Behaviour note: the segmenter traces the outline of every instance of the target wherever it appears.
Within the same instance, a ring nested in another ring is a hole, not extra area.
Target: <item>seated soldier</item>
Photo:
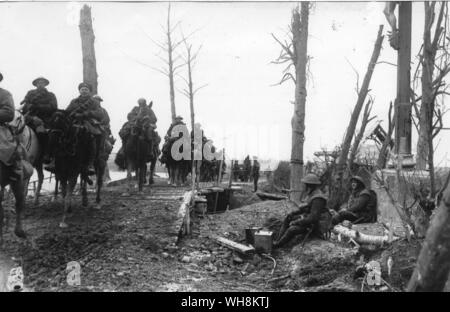
[[[363,179],[359,176],[353,176],[350,181],[352,190],[347,206],[347,208],[341,209],[338,213],[334,215],[332,220],[333,226],[345,220],[355,223],[364,223],[373,222],[373,212],[376,208],[376,202],[373,197],[370,191],[367,189]]]
[[[21,104],[24,104],[22,112],[25,116],[26,123],[35,131],[43,151],[43,162],[48,164],[51,160],[48,145],[49,122],[53,114],[57,109],[57,101],[55,95],[47,90],[46,87],[50,82],[44,77],[40,77],[31,82],[37,89],[29,90]]]
[[[282,246],[289,242],[293,237],[299,234],[304,234],[308,232],[308,230],[316,230],[320,231],[321,227],[320,223],[330,217],[327,207],[327,199],[320,189],[321,182],[315,174],[308,174],[301,180],[305,185],[306,203],[300,206],[298,210],[288,214],[284,221],[278,237],[280,238],[274,242],[273,247],[277,248]]]
[[[94,162],[98,152],[101,143],[102,135],[100,124],[104,116],[99,103],[91,97],[92,87],[86,83],[80,83],[78,87],[80,94],[80,96],[72,100],[66,110],[71,118],[77,122],[81,122],[84,127],[90,134],[88,153],[88,174],[91,175],[95,174]]]

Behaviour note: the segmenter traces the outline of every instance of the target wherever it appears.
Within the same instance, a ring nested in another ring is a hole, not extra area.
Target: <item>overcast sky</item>
[[[281,86],[271,86],[280,81],[283,66],[270,64],[279,54],[280,49],[270,33],[284,39],[294,3],[172,3],[173,21],[180,21],[185,34],[198,30],[190,39],[194,47],[202,45],[194,75],[194,83],[198,85],[209,84],[198,92],[195,99],[196,120],[202,124],[206,135],[219,147],[226,147],[228,158],[243,158],[246,154],[257,155],[261,158],[289,159],[291,144],[291,119],[293,112],[294,85],[289,81]],[[312,159],[312,153],[324,147],[332,148],[341,142],[357,97],[355,90],[356,76],[352,66],[359,72],[361,83],[370,58],[379,25],[385,24],[385,32],[390,30],[382,12],[384,2],[321,2],[316,4],[310,15],[308,53],[311,58],[306,113],[305,159]],[[164,66],[157,55],[165,56],[149,38],[159,42],[165,39],[161,26],[166,22],[167,3],[111,3],[91,3],[96,40],[95,45],[99,78],[99,92],[110,115],[113,132],[116,137],[129,112],[141,96],[153,101],[160,133],[165,133],[170,124],[170,103],[167,77],[150,68]],[[78,26],[79,10],[83,3],[0,3],[0,71],[5,75],[1,87],[11,91],[17,106],[28,90],[32,88],[31,81],[41,74],[50,80],[49,90],[55,93],[61,108],[65,108],[73,97],[78,96],[77,85],[82,79],[81,43]],[[389,102],[395,98],[396,67],[380,63],[375,69],[370,89],[375,101],[373,112],[381,119],[386,119]],[[423,29],[423,2],[413,4],[413,57],[418,53]],[[440,164],[447,159],[447,147],[450,142],[449,133],[445,130],[438,138],[439,144],[435,161]],[[176,96],[177,113],[190,123],[188,99],[177,91]],[[385,39],[379,60],[396,64],[396,54]],[[175,85],[179,90],[184,88],[184,81],[178,78]],[[415,151],[416,138],[414,134],[412,147]],[[119,149],[120,139],[114,148]],[[179,31],[174,34],[179,39]],[[182,45],[179,52],[184,53]]]

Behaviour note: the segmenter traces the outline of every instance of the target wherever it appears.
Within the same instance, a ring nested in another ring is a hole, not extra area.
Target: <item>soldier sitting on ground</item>
[[[346,208],[340,210],[337,214],[333,216],[332,222],[334,226],[335,225],[345,220],[347,220],[353,223],[364,223],[375,222],[374,217],[376,210],[376,199],[372,192],[367,188],[363,179],[359,176],[353,176],[350,181],[352,191]]]
[[[299,209],[287,215],[283,223],[282,227],[278,236],[278,240],[274,242],[273,247],[277,248],[282,246],[289,242],[293,237],[299,234],[305,234],[309,231],[315,231],[318,233],[324,234],[329,230],[331,222],[331,216],[327,206],[327,199],[320,189],[321,182],[317,176],[311,173],[305,176],[301,183],[305,183],[306,201]]]

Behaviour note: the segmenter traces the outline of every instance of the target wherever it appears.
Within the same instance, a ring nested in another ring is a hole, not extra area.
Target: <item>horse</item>
[[[173,139],[171,140],[167,140],[164,144],[162,154],[160,161],[165,164],[168,171],[169,177],[169,184],[179,186],[177,185],[185,184],[188,173],[189,174],[191,167],[191,160],[184,160],[186,159],[176,160],[172,158],[171,151],[172,145],[174,141]]]
[[[143,190],[143,187],[147,172],[147,163],[148,155],[155,154],[151,152],[152,144],[152,138],[149,137],[147,126],[142,119],[138,118],[136,121],[130,124],[130,133],[125,142],[124,150],[126,169],[127,167],[127,177],[128,187],[127,194],[130,194],[132,187],[132,171],[136,171],[136,177],[138,180],[138,190],[140,194]]]
[[[39,141],[38,137],[35,132],[31,127],[25,125],[25,120],[23,115],[19,111],[15,111],[15,118],[13,122],[18,125],[23,125],[18,128],[18,133],[20,136],[20,140],[24,148],[29,161],[36,170],[38,177],[38,181],[36,189],[34,193],[34,200],[33,202],[34,206],[38,206],[40,194],[44,178],[43,167],[43,151]],[[29,179],[25,183],[25,198],[28,192]]]
[[[76,122],[63,110],[58,110],[53,116],[51,123],[57,141],[58,149],[55,154],[55,175],[61,186],[61,190],[64,201],[64,210],[62,219],[59,225],[63,229],[69,227],[65,221],[68,213],[71,213],[73,192],[79,176],[80,178],[80,187],[82,198],[82,206],[88,207],[87,184],[93,183],[88,174],[88,155],[86,146],[89,144],[89,140],[98,138],[91,138],[91,134],[88,130],[82,123]],[[101,188],[103,184],[103,177],[106,164],[107,156],[103,155],[105,140],[105,136],[103,133],[100,140],[96,140],[98,149],[94,164],[96,173],[97,184],[96,201],[96,205],[92,208],[97,209],[101,209]]]
[[[150,185],[154,184],[154,176],[156,164],[159,157],[161,153],[159,149],[154,147],[152,156],[150,160],[149,173],[149,180],[148,184]]]
[[[22,226],[22,214],[25,207],[25,201],[29,180],[33,172],[33,168],[31,164],[36,162],[40,154],[38,141],[34,132],[29,127],[25,125],[24,118],[20,113],[16,111],[13,121],[9,123],[9,129],[2,127],[3,137],[9,138],[14,140],[16,145],[13,155],[12,161],[18,162],[17,166],[22,168],[21,172],[13,172],[11,166],[7,166],[3,161],[0,161],[0,247],[3,243],[3,226],[4,212],[2,204],[4,193],[4,188],[9,185],[15,198],[16,223],[14,233],[20,238],[26,238],[26,234]]]

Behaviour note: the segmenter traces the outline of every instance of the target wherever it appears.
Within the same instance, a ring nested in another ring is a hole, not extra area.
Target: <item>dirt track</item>
[[[191,237],[184,237],[178,245],[173,246],[178,234],[174,226],[177,214],[185,188],[168,187],[166,180],[159,179],[153,187],[146,187],[142,195],[134,194],[130,197],[121,196],[126,187],[120,184],[106,188],[103,194],[103,206],[100,211],[81,207],[79,197],[72,217],[68,218],[69,228],[61,230],[58,226],[62,211],[62,203],[43,197],[41,206],[32,208],[29,200],[23,223],[30,237],[25,241],[18,240],[12,233],[14,216],[9,212],[6,230],[3,257],[9,261],[13,257],[17,265],[22,265],[25,277],[25,286],[32,291],[248,291],[335,290],[358,291],[362,282],[353,280],[353,274],[360,254],[349,245],[315,240],[309,241],[302,247],[278,250],[273,255],[277,262],[276,270],[271,259],[259,256],[249,259],[245,259],[212,241],[209,235],[221,235],[237,241],[243,241],[243,229],[250,226],[260,226],[270,217],[280,218],[294,208],[286,202],[261,202],[215,215],[207,215],[204,219],[194,218]],[[81,264],[81,287],[68,286],[66,269],[67,263],[75,260]],[[92,204],[95,195],[91,192],[89,198]]]
[[[49,197],[42,197],[40,207],[31,207],[31,200],[28,201],[27,210],[24,216],[24,226],[29,236],[26,241],[19,240],[12,233],[14,215],[8,212],[3,255],[14,259],[17,265],[22,265],[24,271],[26,288],[36,291],[187,291],[263,290],[254,285],[244,286],[232,279],[231,285],[228,277],[206,269],[202,270],[192,261],[186,262],[185,256],[194,250],[184,241],[178,246],[173,246],[177,236],[174,224],[182,196],[186,189],[169,187],[165,180],[158,180],[155,186],[145,188],[144,194],[122,197],[125,185],[117,185],[106,188],[103,194],[103,206],[100,211],[82,207],[78,196],[72,215],[68,220],[69,228],[64,230],[58,227],[62,211],[62,201],[51,202]],[[76,260],[81,264],[81,287],[68,286],[66,280],[66,263]],[[88,199],[93,202],[94,197],[91,192]],[[218,247],[225,256],[229,252]]]

